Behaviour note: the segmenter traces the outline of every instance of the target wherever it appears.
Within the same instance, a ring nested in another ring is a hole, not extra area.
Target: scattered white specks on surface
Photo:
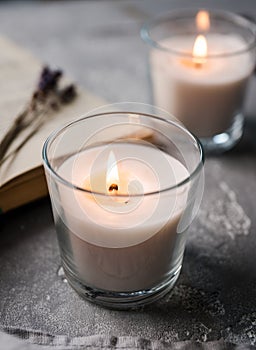
[[[253,313],[246,314],[241,317],[238,322],[231,326],[226,328],[224,332],[224,339],[227,341],[235,343],[240,342],[247,344],[256,345],[256,312],[251,312]]]
[[[64,270],[62,266],[60,266],[57,271],[57,276],[61,278],[62,282],[67,283],[68,283],[68,282],[65,276]]]
[[[199,220],[202,225],[214,234],[215,234],[217,238],[228,236],[233,240],[240,235],[248,235],[250,231],[251,225],[251,221],[240,204],[238,202],[236,193],[232,190],[229,187],[226,182],[221,182],[215,192],[213,193],[208,206],[202,208],[199,213]]]
[[[200,290],[184,285],[180,284],[175,287],[171,293],[166,296],[167,301],[171,301],[173,304],[180,303],[188,312],[193,313],[194,311],[203,312],[212,316],[222,316],[226,313],[223,305],[219,299],[218,293],[208,293],[202,290]]]
[[[57,271],[57,275],[61,277],[65,276],[64,270],[62,266],[60,266]]]

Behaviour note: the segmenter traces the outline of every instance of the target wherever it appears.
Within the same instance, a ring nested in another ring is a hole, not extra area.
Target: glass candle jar
[[[193,133],[199,137],[206,151],[211,152],[220,152],[228,150],[236,144],[242,135],[244,119],[242,110],[247,84],[255,65],[256,25],[241,16],[226,11],[180,10],[169,14],[168,16],[157,18],[145,24],[141,32],[142,37],[150,48],[149,59],[154,103],[177,117]]]
[[[51,199],[63,267],[68,281],[79,295],[96,303],[113,308],[123,309],[146,304],[159,298],[172,288],[179,275],[182,263],[187,231],[194,216],[202,195],[203,157],[202,149],[196,138],[191,134],[178,122],[161,118],[161,114],[149,114],[131,111],[114,110],[111,112],[97,113],[76,121],[55,132],[46,140],[43,150],[44,165]]]

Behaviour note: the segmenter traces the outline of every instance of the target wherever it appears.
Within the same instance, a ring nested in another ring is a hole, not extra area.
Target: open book
[[[44,196],[48,194],[42,163],[42,146],[48,135],[55,129],[85,114],[92,109],[105,103],[104,101],[88,92],[83,89],[79,88],[77,98],[71,103],[61,108],[47,119],[40,129],[19,151],[15,156],[10,158],[0,166],[0,211],[4,212]],[[18,114],[28,102],[33,92],[42,68],[42,63],[33,57],[30,53],[11,42],[5,38],[0,37],[0,99],[0,140],[2,139]],[[21,132],[11,146],[10,151],[16,147],[24,136]]]

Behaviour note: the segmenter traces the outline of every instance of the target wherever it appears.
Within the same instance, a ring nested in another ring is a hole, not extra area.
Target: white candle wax
[[[86,285],[106,290],[119,291],[132,291],[146,289],[156,285],[167,277],[173,264],[177,265],[177,259],[182,258],[184,242],[182,233],[177,234],[177,227],[182,213],[186,205],[188,186],[179,187],[171,191],[159,191],[176,185],[189,176],[187,169],[177,160],[157,149],[143,145],[118,143],[110,146],[116,157],[120,180],[120,184],[125,183],[123,195],[126,187],[133,195],[151,192],[157,193],[149,195],[117,197],[106,194],[103,196],[67,188],[64,184],[59,187],[60,204],[54,203],[66,229],[71,252],[77,271]],[[95,148],[89,149],[67,159],[61,166],[58,171],[61,177],[82,188],[91,186],[94,191],[104,192],[106,185],[107,163],[109,152],[109,147],[100,146]],[[60,213],[60,206],[65,211]]]
[[[187,127],[191,131],[200,137],[209,137],[224,131],[230,126],[235,115],[240,112],[248,78],[254,67],[254,59],[248,50],[238,55],[227,55],[233,52],[246,49],[246,43],[243,38],[235,35],[225,35],[209,33],[206,35],[208,50],[205,61],[201,64],[196,64],[192,57],[186,57],[159,50],[152,50],[150,56],[152,82],[155,104],[165,109],[183,122]],[[192,50],[195,37],[189,36],[181,36],[163,40],[160,44],[161,46],[172,49],[179,52],[184,52],[192,54]],[[211,55],[222,55],[222,57],[215,58],[211,58]]]

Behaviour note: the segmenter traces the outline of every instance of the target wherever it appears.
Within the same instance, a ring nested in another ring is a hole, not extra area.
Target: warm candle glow
[[[201,67],[202,64],[206,62],[207,52],[207,43],[206,38],[202,35],[198,35],[195,41],[193,49],[193,62],[194,62],[196,66]]]
[[[196,24],[198,31],[208,31],[210,27],[210,22],[209,13],[206,11],[202,10],[198,12],[196,16]]]
[[[107,170],[106,177],[106,185],[108,193],[114,195],[116,194],[119,188],[119,173],[117,164],[115,156],[113,151],[111,151],[108,158]]]

